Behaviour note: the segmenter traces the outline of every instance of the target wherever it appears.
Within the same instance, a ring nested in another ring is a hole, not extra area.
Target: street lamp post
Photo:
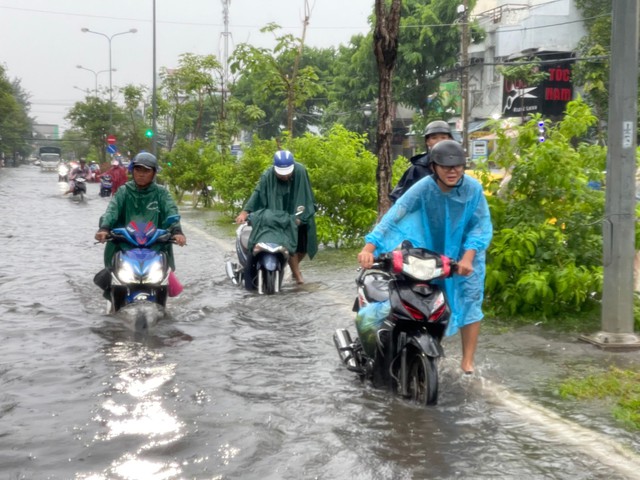
[[[108,72],[111,70],[105,70],[95,71],[91,69],[84,67],[81,65],[77,65],[76,68],[88,71],[94,74],[95,85],[94,89],[94,93],[97,98],[98,84],[98,75],[101,73]],[[112,69],[111,71],[117,71],[116,69]]]
[[[113,98],[112,91],[112,51],[111,44],[114,37],[131,33],[133,34],[137,32],[137,29],[133,28],[127,31],[117,33],[110,35],[88,29],[89,28],[83,28],[80,30],[84,33],[91,33],[102,36],[108,40],[109,63],[109,126],[110,130],[112,126],[112,102]]]

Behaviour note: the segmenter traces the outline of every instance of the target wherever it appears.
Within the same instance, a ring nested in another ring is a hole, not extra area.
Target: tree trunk
[[[373,46],[378,68],[379,80],[378,105],[377,104],[378,121],[376,142],[377,146],[378,164],[376,175],[378,190],[378,220],[391,206],[389,195],[391,189],[392,173],[391,144],[393,132],[392,127],[392,120],[394,116],[394,104],[392,100],[392,80],[397,58],[399,29],[402,0],[392,0],[391,5],[387,9],[385,0],[375,0],[375,10],[376,20]]]

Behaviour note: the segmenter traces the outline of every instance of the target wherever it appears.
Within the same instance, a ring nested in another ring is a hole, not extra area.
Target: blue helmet
[[[273,161],[274,165],[275,172],[279,175],[288,175],[292,173],[294,169],[294,159],[293,155],[290,151],[286,150],[278,150],[274,155]]]

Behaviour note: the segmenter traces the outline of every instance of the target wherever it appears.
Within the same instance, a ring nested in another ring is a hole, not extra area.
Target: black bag
[[[104,268],[95,275],[93,280],[96,285],[103,290],[106,291],[110,288],[111,284],[111,272],[108,268]]]

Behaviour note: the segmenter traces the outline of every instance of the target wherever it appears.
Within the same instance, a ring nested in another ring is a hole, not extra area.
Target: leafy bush
[[[579,141],[597,120],[582,101],[569,102],[564,120],[555,125],[547,124],[546,141],[538,141],[538,116],[519,128],[517,139],[510,138],[498,130],[498,147],[491,159],[511,173],[511,179],[500,194],[489,197],[494,226],[494,238],[488,252],[486,295],[488,308],[495,314],[541,314],[545,316],[555,315],[561,312],[579,312],[593,307],[593,300],[602,292],[602,237],[601,226],[604,215],[604,193],[589,186],[591,180],[601,180],[605,167],[606,153],[604,148]]]

